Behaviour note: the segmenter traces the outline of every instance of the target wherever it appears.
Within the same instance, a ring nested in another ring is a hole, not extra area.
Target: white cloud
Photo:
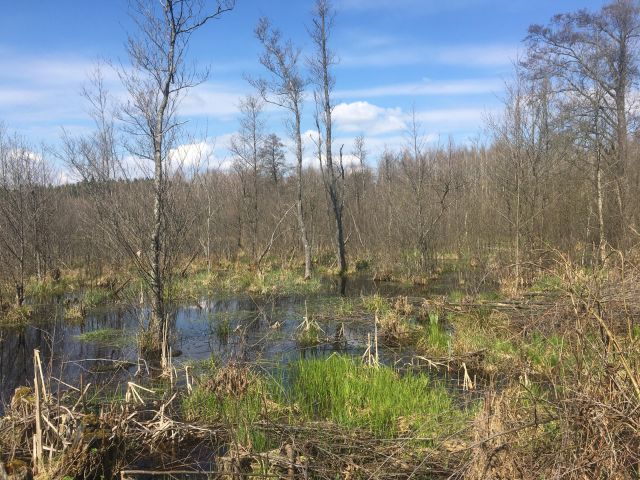
[[[214,158],[215,143],[210,141],[205,140],[198,142],[184,144],[172,149],[169,153],[169,160],[173,166],[177,167],[179,166],[188,169],[192,168],[199,169],[211,163]]]
[[[350,103],[341,103],[335,106],[333,112],[333,117],[336,123],[337,128],[346,132],[366,132],[371,135],[376,135],[405,129],[406,125],[402,117],[402,113],[400,108],[384,108],[377,106],[365,101],[357,101]]]
[[[80,181],[82,179],[75,173],[66,168],[61,168],[54,177],[53,181],[54,185],[61,185],[75,183]]]
[[[62,53],[53,55],[24,55],[0,48],[3,54],[3,74],[0,80],[0,118],[28,136],[54,143],[59,139],[61,126],[77,129],[91,127],[88,103],[81,93],[84,87],[89,87],[89,78],[100,61]],[[236,115],[238,99],[244,92],[235,86],[244,82],[236,82],[232,84],[205,82],[189,92],[180,105],[179,115],[195,117],[202,116],[215,117],[218,121],[230,119]],[[102,63],[101,72],[105,86],[114,101],[123,101],[127,96],[116,71],[111,67]],[[215,71],[226,66],[216,66]]]
[[[411,119],[412,114],[398,107],[392,108],[384,108],[365,101],[358,101],[350,103],[342,103],[335,106],[333,117],[338,131],[346,132],[362,133],[369,137],[383,136],[393,132],[405,131]],[[438,134],[445,133],[444,129],[449,129],[453,127],[479,127],[485,119],[487,110],[483,108],[439,108],[420,111],[416,112],[416,119],[431,130],[435,130]]]
[[[364,133],[369,165],[374,165],[385,149],[399,151],[408,145],[407,125],[412,121],[412,113],[399,107],[385,108],[366,102],[343,103],[336,106],[334,112],[336,133],[333,138],[335,156],[340,146],[344,145],[343,162],[347,165],[357,160],[351,156],[355,137]],[[488,113],[494,111],[483,108],[441,108],[416,111],[416,119],[419,123],[423,141],[428,144],[436,144],[447,138],[451,132],[459,132],[453,137],[459,142],[465,142],[478,133]],[[303,135],[305,157],[304,162],[305,167],[319,168],[316,153],[317,131],[308,129]]]

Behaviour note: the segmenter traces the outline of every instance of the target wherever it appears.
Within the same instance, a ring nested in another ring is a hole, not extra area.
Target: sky
[[[337,13],[331,46],[340,62],[335,68],[334,114],[336,146],[343,144],[348,152],[356,135],[364,134],[371,164],[385,148],[401,148],[406,141],[406,130],[413,110],[426,141],[436,145],[452,138],[459,144],[485,138],[485,118],[500,113],[505,83],[512,77],[514,61],[525,52],[522,42],[531,23],[546,23],[554,14],[586,8],[594,11],[606,2],[599,0],[334,0]],[[135,32],[126,0],[0,0],[0,121],[35,145],[44,143],[52,149],[59,148],[63,129],[73,135],[88,134],[92,128],[87,103],[80,93],[96,63],[105,62],[128,65],[124,46],[128,32]],[[253,90],[244,78],[263,74],[257,59],[261,49],[252,32],[260,16],[265,16],[308,55],[312,52],[307,29],[310,23],[313,0],[237,0],[235,9],[196,32],[190,43],[190,59],[210,72],[206,82],[190,91],[183,101],[179,112],[195,145],[202,147],[221,165],[229,161],[228,145],[231,134],[238,128],[238,102]],[[286,137],[282,112],[270,107],[265,112],[266,130]],[[311,161],[310,137],[313,107],[309,97],[304,105],[306,157]],[[107,67],[105,72],[108,88],[117,99],[125,95],[116,74]],[[189,144],[180,150],[189,152]]]

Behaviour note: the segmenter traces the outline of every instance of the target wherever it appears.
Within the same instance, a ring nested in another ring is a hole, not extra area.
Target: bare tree
[[[317,107],[316,112],[316,121],[319,133],[324,134],[324,166],[321,162],[325,186],[330,202],[335,222],[337,255],[339,273],[343,276],[347,271],[346,248],[343,220],[344,200],[344,174],[342,146],[340,150],[339,162],[334,162],[332,147],[332,114],[334,106],[332,102],[332,91],[336,82],[331,70],[336,63],[336,57],[329,47],[329,43],[335,17],[335,12],[329,0],[317,0],[315,4],[313,23],[310,33],[315,49],[315,54],[309,60],[313,81],[316,87],[314,94]],[[324,127],[322,133],[320,127]]]
[[[438,152],[434,150],[428,152],[425,148],[425,141],[422,126],[418,120],[416,110],[412,108],[411,119],[406,133],[407,139],[407,145],[400,159],[400,165],[404,180],[410,188],[411,195],[408,201],[414,220],[411,224],[412,235],[415,240],[415,246],[419,253],[419,266],[421,270],[428,268],[429,258],[433,249],[431,244],[437,226],[448,207],[449,196],[452,190],[452,184],[448,164],[440,171],[437,164]],[[436,211],[432,213],[432,206],[437,205]]]
[[[32,149],[19,136],[10,136],[0,124],[0,258],[2,258],[3,269],[7,270],[12,279],[15,292],[15,304],[20,307],[25,301],[25,283],[30,275],[37,274],[40,278],[42,271],[41,265],[43,253],[42,237],[46,226],[48,188],[51,180],[49,168],[43,156]]]
[[[625,201],[625,170],[628,164],[628,146],[630,106],[629,95],[638,78],[638,49],[640,37],[640,8],[634,0],[616,0],[594,13],[583,10],[573,13],[556,15],[548,26],[534,25],[530,27],[527,39],[529,50],[526,66],[538,77],[548,77],[557,80],[559,90],[570,92],[591,101],[597,96],[601,103],[599,107],[603,119],[609,128],[600,135],[607,136],[614,147],[610,158],[615,184],[619,218],[618,233],[624,245]]]
[[[354,171],[355,175],[354,184],[357,211],[359,216],[361,215],[361,205],[366,189],[366,175],[367,169],[366,164],[367,152],[364,135],[360,134],[355,138],[352,153],[353,156],[358,162],[357,166],[354,165]]]
[[[231,139],[229,147],[235,159],[234,167],[240,176],[243,187],[243,197],[246,203],[246,214],[251,231],[251,256],[257,260],[257,247],[260,222],[259,208],[260,200],[260,190],[259,186],[263,165],[261,155],[264,139],[264,121],[262,117],[263,103],[260,98],[249,94],[240,102],[240,129]]]
[[[291,41],[283,41],[279,30],[273,28],[266,18],[262,18],[256,28],[255,33],[264,50],[260,58],[260,62],[270,74],[270,79],[260,79],[251,81],[257,88],[265,101],[275,104],[287,109],[293,117],[289,122],[289,128],[295,144],[296,170],[297,187],[296,192],[296,207],[297,219],[304,251],[305,267],[304,279],[310,279],[312,272],[312,261],[311,246],[307,231],[304,204],[303,159],[303,143],[301,133],[302,104],[304,99],[304,92],[307,82],[301,74],[299,64],[300,50],[294,46]]]
[[[188,45],[193,34],[207,23],[233,8],[234,0],[219,0],[212,6],[203,0],[133,0],[132,5],[132,16],[138,31],[128,39],[127,46],[131,67],[119,69],[120,77],[128,93],[128,99],[119,112],[126,138],[124,144],[130,157],[138,161],[140,175],[148,171],[144,162],[150,162],[153,181],[147,198],[152,200],[148,206],[151,211],[150,242],[141,244],[135,241],[136,232],[147,231],[144,224],[140,229],[134,227],[148,217],[143,213],[129,216],[127,223],[119,221],[124,213],[109,208],[110,220],[102,224],[109,225],[115,241],[134,262],[151,293],[151,313],[142,347],[144,353],[156,358],[166,354],[168,331],[166,300],[167,282],[170,277],[177,251],[174,244],[188,230],[188,226],[175,211],[175,206],[171,202],[171,171],[176,172],[180,159],[172,158],[172,149],[176,147],[181,123],[176,116],[180,100],[188,90],[205,79],[208,72],[199,72],[187,63]],[[106,111],[106,99],[102,85],[99,81],[98,88],[89,96],[93,105],[97,131],[93,138],[66,142],[66,155],[84,178],[100,182],[109,182],[126,176],[126,168],[118,151],[114,125]],[[108,186],[102,194],[102,199],[116,197]],[[176,221],[170,226],[169,217]],[[174,180],[181,181],[178,174]]]
[[[284,145],[280,139],[276,134],[273,133],[266,136],[259,153],[264,169],[269,178],[273,181],[273,185],[277,192],[279,192],[278,188],[286,171]]]

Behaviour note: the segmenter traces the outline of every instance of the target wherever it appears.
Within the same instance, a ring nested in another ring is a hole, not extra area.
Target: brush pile
[[[46,390],[37,350],[34,358],[37,372],[33,389],[28,387],[18,388],[4,417],[0,418],[0,462],[6,460],[4,469],[9,478],[25,478],[31,475],[42,478],[111,478],[121,469],[142,460],[153,458],[154,468],[175,468],[179,450],[187,450],[183,458],[188,458],[191,450],[206,446],[212,451],[224,442],[224,430],[218,426],[194,425],[175,420],[175,408],[176,392],[168,400],[145,402],[143,396],[149,389],[130,383],[125,401],[110,401],[98,404],[92,401],[88,407],[86,399],[90,384],[81,392],[75,389],[54,399]],[[14,465],[32,466],[32,473],[25,468],[16,473]],[[186,467],[178,461],[178,467]]]

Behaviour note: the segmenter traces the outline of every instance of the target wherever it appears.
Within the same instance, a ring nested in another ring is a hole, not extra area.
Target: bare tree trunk
[[[188,44],[192,34],[210,20],[233,8],[233,0],[217,0],[211,12],[204,10],[212,7],[196,0],[164,0],[157,2],[146,0],[135,0],[133,2],[140,38],[129,37],[127,48],[133,65],[132,73],[121,71],[121,77],[130,95],[130,101],[122,108],[130,133],[136,137],[145,139],[143,152],[136,144],[130,150],[133,155],[152,160],[154,164],[152,229],[150,243],[150,250],[143,260],[137,260],[151,292],[151,311],[146,340],[142,346],[145,353],[155,357],[164,353],[163,348],[169,332],[166,315],[165,286],[171,266],[170,257],[179,238],[168,238],[167,205],[169,198],[167,192],[166,165],[171,147],[180,125],[176,118],[176,103],[181,93],[202,81],[206,75],[201,77],[194,71],[190,71],[185,65]]]
[[[600,265],[604,264],[606,256],[605,224],[604,219],[604,214],[603,210],[604,198],[602,176],[602,169],[598,158],[596,166],[596,198],[599,234],[598,243],[598,256]]]
[[[296,199],[297,209],[296,211],[299,228],[304,251],[305,272],[304,276],[305,280],[310,279],[312,274],[312,265],[311,248],[308,237],[305,221],[303,201],[303,171],[302,167],[303,155],[302,146],[301,125],[300,113],[296,105],[295,114],[295,123],[296,151],[297,163],[296,167],[297,173],[297,195]]]
[[[618,232],[619,238],[619,248],[626,249],[626,222],[625,199],[624,186],[626,170],[627,156],[627,140],[628,130],[626,110],[626,79],[622,79],[623,84],[618,91],[616,97],[616,114],[617,118],[616,135],[617,144],[616,179],[616,198],[620,223]]]
[[[335,192],[336,188],[334,187],[334,194],[331,198],[332,200],[336,225],[336,236],[338,252],[339,271],[340,275],[344,275],[347,271],[346,253],[343,220],[343,214],[344,206],[342,197],[343,192],[340,193],[340,198],[338,198],[338,193]],[[342,171],[342,146],[340,149],[340,167]],[[327,147],[327,152],[330,152],[330,147]]]
[[[332,151],[332,115],[331,92],[334,81],[330,72],[330,67],[334,63],[333,54],[329,51],[328,42],[333,16],[333,12],[329,0],[316,0],[316,18],[314,18],[314,29],[311,34],[317,49],[316,58],[311,62],[318,90],[316,100],[321,111],[325,136],[325,186],[328,192],[336,227],[337,257],[340,276],[347,272],[346,250],[342,214],[344,206],[344,171],[341,157],[339,166],[334,165]]]
[[[164,206],[163,150],[165,119],[165,112],[168,104],[175,71],[175,62],[174,55],[176,39],[176,30],[174,22],[170,22],[170,32],[169,47],[166,60],[168,71],[161,90],[161,100],[157,113],[153,139],[154,179],[154,227],[151,242],[152,259],[151,270],[152,276],[151,280],[152,294],[152,313],[149,326],[150,340],[153,345],[145,345],[150,352],[156,352],[162,344],[166,320],[164,298],[164,273],[162,263],[162,253],[163,243],[162,239],[163,227]],[[167,7],[170,12],[171,7]]]

